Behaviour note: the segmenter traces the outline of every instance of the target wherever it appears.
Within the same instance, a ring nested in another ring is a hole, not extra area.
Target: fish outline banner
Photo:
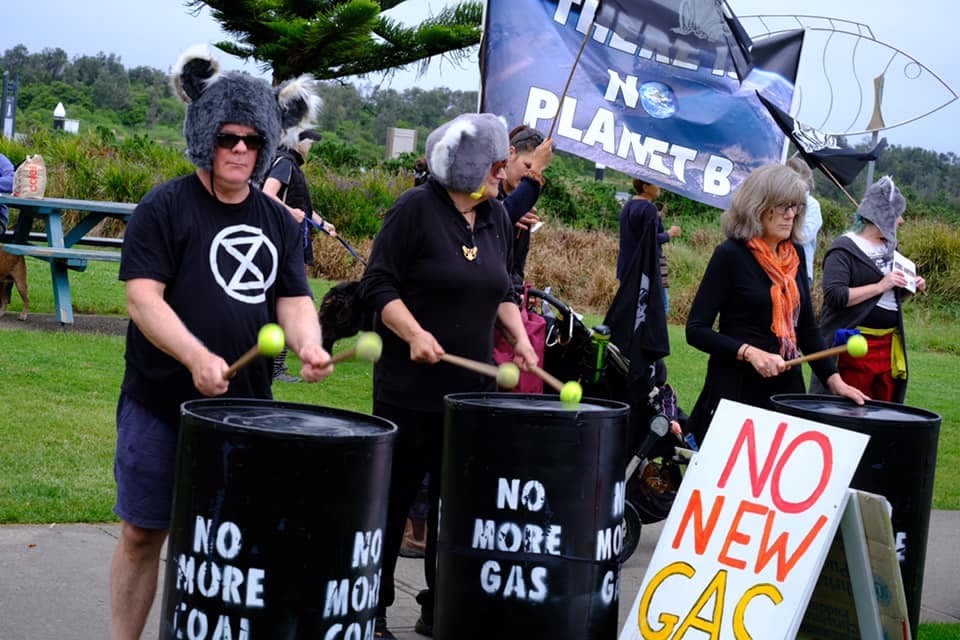
[[[701,202],[724,209],[738,186],[755,167],[780,162],[785,136],[756,96],[757,90],[782,109],[789,110],[799,54],[798,35],[789,33],[763,44],[767,50],[779,48],[789,39],[795,52],[791,63],[773,69],[755,67],[742,84],[736,75],[719,6],[714,0],[642,0],[628,4],[637,15],[611,23],[618,31],[602,26],[600,16],[577,64],[561,108],[560,96],[598,8],[595,0],[487,0],[481,61],[483,80],[481,110],[503,116],[510,127],[526,123],[548,133],[559,110],[554,136],[555,147]],[[700,17],[710,13],[702,7],[716,11],[716,21]]]

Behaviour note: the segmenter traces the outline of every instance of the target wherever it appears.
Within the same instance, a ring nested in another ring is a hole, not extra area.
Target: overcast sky
[[[5,11],[0,39],[0,51],[23,43],[32,54],[46,47],[62,47],[71,57],[101,52],[118,54],[126,67],[145,65],[167,71],[182,50],[199,42],[212,43],[226,38],[206,9],[194,18],[180,0],[35,0],[29,3],[29,10]],[[920,0],[910,3],[894,0],[729,0],[737,15],[764,14],[794,14],[817,15],[863,22],[871,27],[875,38],[905,52],[939,75],[954,91],[960,92],[960,65],[956,65],[950,44],[955,41],[958,10],[954,0]],[[891,143],[960,153],[960,100],[921,120],[882,133]],[[434,64],[426,76],[418,79],[413,71],[398,73],[388,85],[400,91],[415,85],[425,88],[442,86],[464,90],[476,90],[480,87],[475,55],[461,68],[446,61]],[[400,21],[411,22],[434,13],[449,0],[408,0],[393,12]],[[257,66],[222,56],[223,66],[257,72]],[[888,86],[885,103],[924,96],[894,96]],[[379,82],[375,76],[365,82]]]

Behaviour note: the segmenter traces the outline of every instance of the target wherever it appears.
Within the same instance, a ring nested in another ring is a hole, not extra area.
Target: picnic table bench
[[[56,318],[63,324],[73,324],[73,311],[68,270],[84,271],[89,261],[119,262],[122,252],[77,248],[77,244],[121,248],[122,239],[98,238],[87,235],[98,223],[107,218],[114,218],[127,222],[136,205],[129,203],[121,203],[52,198],[33,199],[0,194],[0,202],[20,211],[18,220],[9,242],[5,241],[3,248],[7,253],[34,257],[48,262],[51,270]],[[66,233],[63,224],[64,213],[70,211],[77,211],[81,219]],[[45,233],[32,232],[33,222],[38,219],[44,221]],[[34,244],[30,242],[44,242],[45,244]]]

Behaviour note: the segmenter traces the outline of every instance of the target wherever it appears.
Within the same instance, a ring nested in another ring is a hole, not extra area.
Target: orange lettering
[[[821,515],[792,556],[785,560],[788,535],[786,532],[780,534],[774,542],[770,545],[770,538],[775,512],[769,512],[757,556],[757,564],[755,573],[759,574],[769,562],[774,555],[777,559],[777,580],[783,583],[794,566],[805,553],[828,520],[826,516]]]
[[[751,539],[749,535],[742,533],[738,530],[742,516],[746,513],[753,513],[761,516],[770,511],[762,505],[742,500],[738,508],[735,516],[729,530],[723,546],[718,556],[718,561],[723,564],[739,569],[744,569],[747,563],[742,560],[730,557],[728,554],[729,549],[732,544],[739,544],[745,546],[749,544]]]
[[[672,545],[674,549],[678,549],[691,517],[694,521],[693,530],[695,552],[701,556],[705,551],[716,525],[725,500],[725,496],[720,496],[715,500],[705,527],[703,521],[703,507],[700,489],[694,489],[684,512]]]

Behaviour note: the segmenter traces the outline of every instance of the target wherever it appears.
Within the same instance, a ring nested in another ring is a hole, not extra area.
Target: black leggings
[[[443,430],[443,413],[411,410],[375,402],[373,414],[397,424],[398,432],[394,450],[383,555],[379,610],[382,615],[395,599],[394,573],[407,517],[425,476],[429,472],[428,498],[427,539],[424,560],[424,570],[428,594],[419,598],[426,617],[432,618],[432,591],[435,583],[437,527]]]

